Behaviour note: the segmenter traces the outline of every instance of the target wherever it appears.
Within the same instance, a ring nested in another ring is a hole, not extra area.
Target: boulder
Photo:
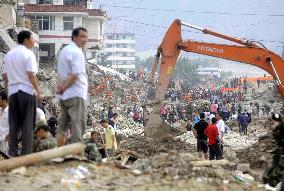
[[[269,161],[269,159],[266,155],[262,155],[259,159],[260,161],[267,162]]]
[[[224,158],[230,161],[230,162],[235,161],[235,160],[237,157],[237,156],[236,152],[232,150],[226,149],[224,152]]]
[[[250,168],[249,164],[240,164],[237,166],[237,170],[242,172],[245,173],[249,173],[250,172]]]

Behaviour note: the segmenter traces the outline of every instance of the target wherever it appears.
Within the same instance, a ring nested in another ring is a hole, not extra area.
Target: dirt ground
[[[181,179],[175,180],[168,177],[160,175],[160,176],[148,174],[144,174],[138,175],[131,170],[127,169],[120,169],[109,166],[98,166],[94,164],[74,161],[71,161],[60,164],[39,165],[30,167],[29,166],[23,174],[4,173],[0,174],[0,191],[39,191],[37,190],[46,191],[54,190],[59,191],[66,191],[70,190],[61,183],[61,179],[68,177],[66,170],[67,168],[81,166],[87,167],[90,173],[86,178],[82,180],[79,188],[72,190],[73,191],[81,190],[85,191],[102,190],[110,191],[108,190],[127,191],[131,190],[144,191],[161,191],[174,190],[181,191],[185,190],[190,191],[247,191],[247,190],[254,191],[261,191],[262,189],[257,187],[257,185],[253,185],[249,186],[242,183],[232,182],[226,184],[221,181],[194,179]]]

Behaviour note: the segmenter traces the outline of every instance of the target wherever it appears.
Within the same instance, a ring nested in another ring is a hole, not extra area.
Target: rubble
[[[87,169],[90,174],[82,180],[76,189],[79,190],[90,191],[95,189],[98,190],[113,190],[128,191],[134,189],[138,191],[159,191],[170,190],[174,191],[187,190],[201,191],[232,190],[245,191],[249,189],[255,191],[264,191],[255,183],[244,183],[237,180],[232,176],[227,177],[229,180],[223,178],[219,179],[216,178],[223,173],[227,175],[228,173],[222,171],[218,173],[218,167],[210,171],[211,174],[214,178],[206,177],[201,177],[186,179],[172,179],[161,175],[145,173],[137,173],[137,170],[129,169],[119,169],[112,166],[101,164],[103,165],[97,165],[83,162],[73,161],[68,161],[68,162],[57,164],[51,164],[34,166],[28,167],[23,175],[10,173],[0,173],[0,185],[7,191],[13,191],[19,188],[23,191],[38,190],[48,191],[47,190],[65,191],[68,189],[61,182],[62,178],[66,177],[67,170],[71,168],[76,168],[80,165]],[[207,173],[204,167],[203,173]],[[199,167],[193,171],[197,172]],[[190,157],[186,156],[188,161]],[[163,161],[167,161],[165,157]],[[175,160],[177,158],[171,158]]]
[[[152,156],[159,153],[166,152],[170,152],[174,151],[179,152],[183,152],[194,153],[196,148],[195,147],[195,146],[182,141],[177,140],[171,137],[164,138],[163,140],[154,140],[150,138],[142,136],[129,136],[126,140],[122,141],[120,147],[122,149],[131,150],[136,152],[144,157],[147,157]]]
[[[273,152],[276,147],[271,134],[267,134],[259,138],[259,141],[245,149],[241,149],[237,151],[237,157],[239,158],[240,162],[247,162],[249,163],[251,168],[256,170],[260,169],[264,170],[272,159]]]
[[[46,97],[54,97],[56,93],[56,88],[57,80],[56,75],[57,77],[56,71],[55,73],[54,69],[46,69],[44,70],[40,70],[38,74],[37,75],[38,79],[40,83],[40,87],[43,95]]]
[[[245,173],[249,173],[250,172],[250,168],[249,164],[238,164],[237,166],[237,170],[242,172]]]
[[[220,179],[233,180],[229,172],[223,169],[220,164],[211,166],[205,165],[199,165],[195,166],[194,163],[198,161],[201,162],[198,158],[189,153],[161,153],[146,159],[141,159],[135,162],[133,165],[136,168],[143,171],[148,172],[162,176],[167,176],[170,178],[177,179],[181,178],[187,179],[195,177],[217,178]],[[226,164],[228,163],[223,163]]]

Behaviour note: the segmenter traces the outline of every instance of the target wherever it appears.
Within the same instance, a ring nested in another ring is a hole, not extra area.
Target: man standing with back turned
[[[66,135],[70,123],[71,129],[71,143],[82,142],[82,137],[86,127],[86,104],[88,89],[88,84],[86,71],[85,58],[82,48],[84,47],[87,42],[87,30],[83,28],[75,28],[72,33],[72,43],[68,45],[63,48],[60,54],[58,66],[58,94],[60,95],[61,115],[60,123],[57,134],[57,140],[58,146],[63,146],[66,142]]]
[[[21,154],[23,155],[32,153],[33,140],[35,123],[36,109],[36,96],[39,102],[43,99],[39,89],[38,82],[36,75],[38,71],[38,67],[35,55],[30,49],[34,47],[34,40],[30,31],[22,31],[17,35],[18,45],[6,55],[4,59],[3,72],[3,76],[6,88],[8,92],[9,100],[9,155],[12,157],[16,157],[18,154],[18,132],[22,130],[23,145]]]
[[[207,161],[208,157],[208,138],[205,133],[205,131],[209,124],[206,122],[205,117],[205,113],[200,113],[200,121],[194,125],[193,129],[193,133],[195,137],[197,140],[197,147],[198,157],[201,158],[202,158],[202,155],[204,155],[204,157]]]

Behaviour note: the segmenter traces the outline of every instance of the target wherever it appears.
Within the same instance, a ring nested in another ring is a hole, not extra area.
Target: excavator
[[[148,106],[151,105],[152,107],[150,112],[144,112],[145,124],[144,135],[156,139],[157,139],[169,136],[171,133],[171,129],[169,125],[160,118],[160,108],[165,98],[165,95],[176,64],[181,51],[189,52],[235,61],[256,66],[266,71],[274,77],[281,96],[284,100],[284,60],[278,55],[269,50],[259,42],[255,41],[245,40],[232,37],[207,29],[202,28],[182,22],[177,18],[171,25],[167,31],[162,42],[157,51],[153,64],[151,73],[149,79],[149,83],[153,83],[154,77],[159,64],[160,62],[160,70],[157,84],[155,97],[153,101],[144,105]],[[191,40],[183,40],[181,32],[182,30],[182,26],[201,31],[203,33],[227,40],[236,43],[233,45],[202,42]]]

